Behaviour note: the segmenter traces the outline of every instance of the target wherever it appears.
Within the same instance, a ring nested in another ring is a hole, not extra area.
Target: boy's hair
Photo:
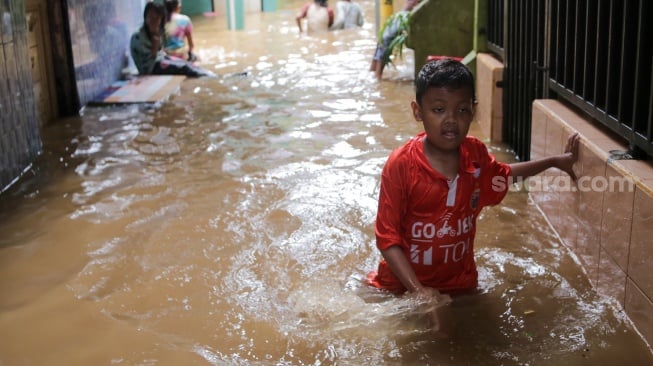
[[[421,103],[421,98],[429,87],[441,87],[449,89],[453,89],[468,88],[472,93],[473,100],[475,100],[475,86],[474,77],[470,70],[463,64],[456,60],[448,58],[443,58],[438,60],[427,62],[421,69],[415,82],[416,88],[416,99],[417,103]]]

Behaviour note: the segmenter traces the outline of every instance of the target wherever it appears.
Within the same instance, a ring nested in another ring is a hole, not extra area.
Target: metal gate
[[[503,140],[513,147],[516,154],[521,161],[526,161],[530,159],[532,104],[535,99],[546,98],[548,89],[546,81],[548,76],[547,51],[548,31],[547,0],[507,0],[504,15],[505,28],[504,37],[504,90],[503,107],[504,113]]]
[[[563,100],[580,110],[596,123],[604,125],[628,142],[631,155],[636,158],[653,158],[653,42],[650,35],[653,30],[653,0],[488,0],[488,49],[504,62],[504,90],[503,105],[504,111],[503,140],[512,146],[521,161],[530,160],[531,105],[535,99],[548,98]]]

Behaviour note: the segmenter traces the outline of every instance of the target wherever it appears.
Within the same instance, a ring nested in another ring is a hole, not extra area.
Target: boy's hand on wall
[[[580,141],[580,136],[577,132],[569,136],[565,148],[564,153],[561,157],[560,162],[558,168],[566,172],[574,181],[578,179],[573,169],[573,165],[578,161],[578,157]]]

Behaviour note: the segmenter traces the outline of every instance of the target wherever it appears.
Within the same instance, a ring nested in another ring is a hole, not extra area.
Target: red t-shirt
[[[511,173],[509,165],[498,162],[489,154],[485,145],[476,138],[468,136],[460,146],[460,169],[457,177],[451,181],[431,167],[425,155],[423,145],[424,133],[420,133],[390,155],[383,169],[376,222],[376,242],[379,249],[384,250],[394,245],[401,247],[422,284],[445,292],[475,288],[477,284],[477,272],[473,252],[476,221],[482,207],[499,203],[505,196],[509,188],[507,179]],[[372,272],[368,277],[369,284],[395,292],[404,292],[405,288],[391,270],[386,262],[382,259],[376,273]]]

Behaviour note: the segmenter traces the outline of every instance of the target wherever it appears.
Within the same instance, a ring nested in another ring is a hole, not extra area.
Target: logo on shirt
[[[419,221],[413,223],[411,230],[411,235],[413,240],[422,241],[430,241],[435,238],[442,239],[446,237],[454,237],[468,233],[473,229],[474,221],[474,214],[454,220],[451,219],[453,213],[447,213],[436,224]]]
[[[460,262],[471,249],[470,242],[471,244],[471,239],[469,237],[465,239],[454,243],[441,245],[438,246],[439,253],[438,257],[444,264]],[[411,244],[410,251],[410,259],[412,263],[426,265],[433,265],[434,255],[434,249],[433,247],[423,250],[418,244]]]
[[[432,265],[434,262],[434,247],[438,252],[438,258],[441,258],[443,263],[457,262],[463,259],[464,255],[470,250],[470,237],[461,240],[457,239],[459,236],[467,234],[473,230],[474,222],[474,215],[470,215],[456,219],[452,219],[453,213],[447,213],[436,223],[426,223],[419,221],[415,222],[411,228],[411,236],[410,259],[412,263],[427,265]],[[437,247],[432,245],[437,243]],[[420,242],[424,244],[417,244]]]

